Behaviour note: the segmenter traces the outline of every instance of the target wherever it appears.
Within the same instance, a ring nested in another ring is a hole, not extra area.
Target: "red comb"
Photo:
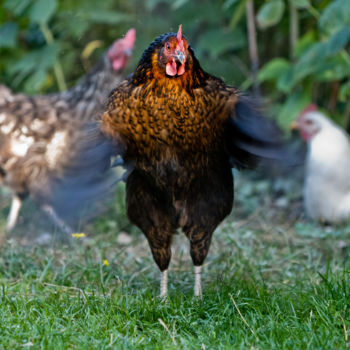
[[[317,109],[318,109],[316,104],[313,103],[311,104],[306,107],[301,111],[300,116],[301,117],[307,113],[317,111]]]
[[[180,24],[179,27],[177,34],[177,39],[178,45],[180,50],[181,50],[185,49],[183,47],[182,32],[182,24]]]
[[[130,28],[132,29],[129,29],[124,38],[124,40],[130,44],[130,46],[134,46],[133,45],[136,39],[136,30],[134,28]]]

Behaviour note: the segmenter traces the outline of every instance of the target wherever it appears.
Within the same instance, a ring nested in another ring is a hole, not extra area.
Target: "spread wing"
[[[113,157],[123,157],[124,153],[124,148],[118,136],[118,132],[114,127],[108,129],[109,123],[104,123],[104,119],[110,115],[106,112],[99,121],[91,122],[87,124],[72,120],[71,129],[75,130],[69,141],[69,146],[70,154],[66,158],[61,171],[52,181],[52,202],[54,207],[60,215],[68,217],[85,210],[87,205],[92,206],[94,211],[97,209],[93,205],[110,198],[115,189],[115,185],[120,179],[120,175],[111,169],[111,166],[120,165],[120,158],[118,163],[112,163]]]
[[[261,106],[253,98],[238,94],[238,98],[233,107],[230,112],[225,132],[225,143],[232,167],[243,168],[254,168],[259,165],[265,166],[269,166],[276,162],[280,162],[286,165],[295,165],[297,161],[288,150],[286,145],[283,140],[281,131],[274,122],[264,116]]]
[[[70,141],[70,153],[62,166],[62,170],[57,176],[53,175],[51,180],[52,192],[51,202],[56,211],[65,218],[76,218],[89,207],[95,210],[96,208],[95,204],[102,200],[109,199],[114,190],[114,186],[118,180],[118,176],[110,169],[112,155],[120,154],[116,145],[103,136],[99,128],[98,123],[94,122],[84,126],[80,126],[81,130],[75,133]]]

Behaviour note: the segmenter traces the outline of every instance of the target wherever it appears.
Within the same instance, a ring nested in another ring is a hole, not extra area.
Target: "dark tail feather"
[[[276,124],[265,117],[258,103],[246,96],[240,96],[231,117],[230,117],[226,135],[226,143],[227,151],[230,157],[231,165],[238,168],[254,168],[258,166],[270,166],[277,163],[286,166],[294,166],[301,163],[300,159],[289,151],[288,146],[283,140],[281,131]]]
[[[58,214],[67,220],[74,220],[81,216],[79,215],[96,212],[100,202],[110,198],[114,190],[117,179],[114,173],[110,170],[111,156],[116,153],[116,147],[102,135],[96,123],[92,123],[84,128],[74,140],[71,145],[72,146],[71,155],[67,161],[62,172],[53,179],[52,190],[53,188],[52,204]]]

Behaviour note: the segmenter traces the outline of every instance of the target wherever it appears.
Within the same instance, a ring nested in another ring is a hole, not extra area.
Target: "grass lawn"
[[[236,210],[216,231],[203,274],[204,297],[201,301],[193,297],[193,273],[186,239],[182,234],[176,236],[169,278],[170,295],[166,303],[157,298],[159,290],[159,272],[151,257],[148,246],[143,236],[129,225],[124,217],[122,200],[114,205],[121,211],[116,215],[112,210],[92,226],[86,228],[86,238],[74,240],[70,247],[53,240],[46,246],[37,244],[33,235],[36,216],[31,214],[30,208],[24,208],[33,219],[27,217],[11,237],[7,236],[0,250],[0,348],[7,349],[39,348],[48,349],[308,349],[344,349],[350,346],[350,263],[348,258],[350,249],[350,226],[327,230],[301,219],[297,221],[286,220],[290,215],[290,206],[272,210],[272,203],[268,196],[268,185],[260,183],[256,185],[242,185],[237,192]],[[120,242],[118,236],[119,231],[126,231],[132,242]],[[7,209],[4,204],[1,214],[2,230]]]

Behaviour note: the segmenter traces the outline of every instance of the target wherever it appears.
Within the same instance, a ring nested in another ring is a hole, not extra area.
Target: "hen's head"
[[[150,80],[157,80],[158,84],[162,85],[162,83],[176,83],[191,82],[195,80],[192,78],[205,73],[201,71],[200,66],[187,40],[182,34],[182,26],[180,25],[177,33],[167,33],[160,36],[155,39],[144,52],[139,63],[133,78],[135,84],[144,84]]]
[[[316,104],[311,104],[305,108],[300,114],[297,120],[292,124],[292,128],[298,130],[301,136],[304,141],[311,141],[321,130],[325,128],[331,124],[330,120],[324,115],[318,111]]]
[[[126,33],[125,37],[115,41],[108,51],[108,57],[112,65],[114,71],[118,71],[126,67],[131,56],[134,45],[136,38],[136,30],[132,28]]]
[[[180,76],[184,74],[186,68],[185,64],[189,57],[188,44],[187,39],[182,36],[182,25],[180,25],[177,34],[173,33],[166,35],[163,39],[160,45],[156,48],[155,57],[157,61],[157,65],[169,76]]]

